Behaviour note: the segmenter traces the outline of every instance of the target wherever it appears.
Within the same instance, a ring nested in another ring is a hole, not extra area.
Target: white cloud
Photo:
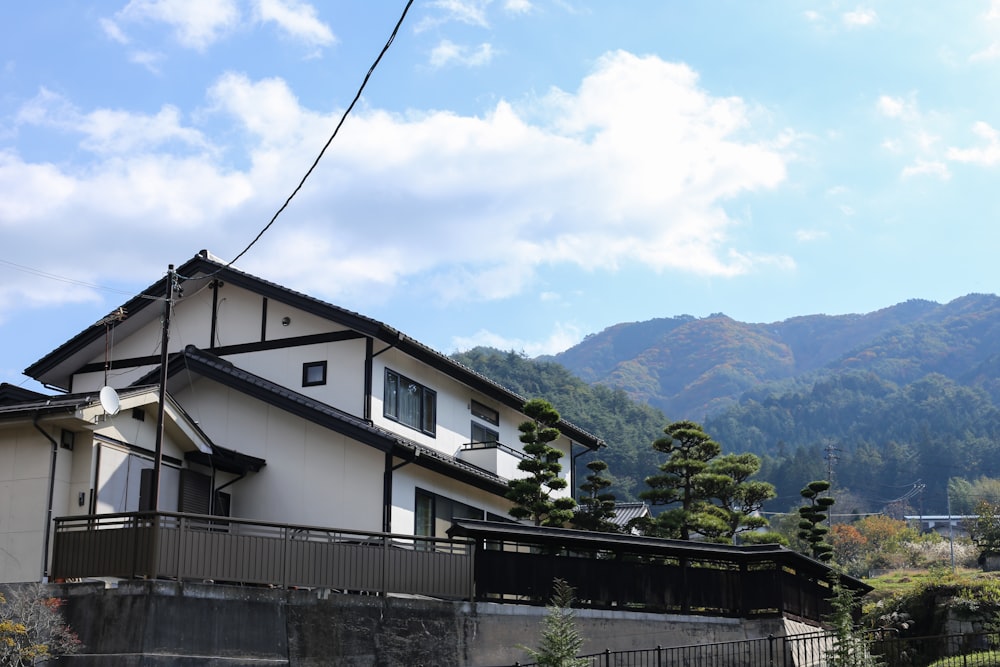
[[[86,114],[81,113],[62,97],[42,88],[38,95],[23,106],[17,116],[18,123],[55,128],[67,132],[83,135],[79,146],[93,152],[103,154],[136,154],[159,148],[171,142],[199,149],[208,149],[208,142],[200,132],[182,124],[180,112],[177,108],[169,105],[165,106],[155,115],[137,114],[120,110],[98,109]]]
[[[333,301],[375,299],[401,287],[438,300],[503,298],[532,288],[536,270],[550,265],[610,271],[629,265],[709,276],[731,276],[765,267],[790,268],[789,258],[754,254],[734,245],[726,204],[735,197],[781,185],[787,158],[773,135],[754,139],[753,117],[741,98],[714,96],[699,86],[697,74],[686,66],[617,51],[606,55],[574,91],[554,90],[544,98],[518,104],[501,102],[481,117],[439,111],[392,114],[374,109],[356,112],[284,214],[240,264],[248,270]],[[18,122],[57,129],[97,156],[88,164],[35,163],[8,151],[0,162],[0,218],[12,247],[38,248],[36,257],[76,264],[81,256],[108,255],[103,238],[142,238],[107,257],[107,269],[148,275],[148,266],[189,257],[201,247],[230,258],[245,247],[291,193],[341,112],[305,109],[285,81],[226,74],[211,87],[198,121],[226,126],[226,133],[210,137],[180,110],[167,106],[152,114],[100,109],[81,111],[61,97],[46,92],[24,108]],[[42,233],[51,243],[29,243]]]
[[[255,12],[259,20],[266,22],[274,22],[289,35],[310,45],[317,46],[326,46],[336,42],[332,31],[328,26],[318,19],[316,9],[311,5],[295,0],[255,0]]]
[[[815,242],[828,239],[829,237],[829,233],[823,230],[807,229],[800,229],[795,232],[795,236],[796,240],[803,243]]]
[[[530,357],[555,354],[566,350],[582,340],[582,334],[577,326],[565,323],[557,323],[554,331],[545,340],[535,341],[505,337],[485,329],[481,329],[468,337],[456,337],[451,340],[455,351],[465,351],[480,346],[490,347],[505,351],[512,350]]]
[[[915,163],[904,168],[901,175],[904,180],[912,177],[925,175],[930,176],[935,176],[943,180],[948,180],[951,176],[948,166],[944,162],[918,159]]]
[[[887,95],[881,95],[877,102],[877,108],[880,113],[890,118],[900,118],[904,116],[908,106],[907,102],[901,98]]]
[[[129,61],[141,65],[153,73],[159,73],[159,65],[164,59],[164,54],[158,52],[144,51],[134,51],[129,54]]]
[[[969,163],[984,166],[992,166],[1000,163],[1000,133],[987,123],[980,121],[973,125],[973,132],[985,141],[985,145],[975,148],[968,148],[962,149],[953,147],[948,149],[947,154],[948,159],[956,162]]]
[[[878,19],[877,13],[873,9],[859,7],[853,11],[845,12],[841,17],[844,24],[850,27],[861,27],[873,25]]]
[[[524,14],[529,13],[534,9],[532,2],[529,0],[505,0],[504,4],[504,8],[508,13],[517,14]]]
[[[105,33],[109,38],[118,43],[126,46],[130,41],[127,35],[122,30],[120,26],[112,20],[107,18],[100,18],[99,23]]]
[[[486,65],[491,61],[494,54],[491,44],[485,43],[474,49],[467,46],[459,45],[447,40],[443,40],[431,51],[430,61],[431,66],[438,68],[453,64],[457,64],[469,67],[476,67]]]
[[[114,20],[106,19],[102,22],[105,32],[111,35],[117,34],[124,37],[121,27],[122,23],[162,22],[172,27],[177,40],[181,45],[198,50],[203,50],[236,27],[240,19],[240,14],[236,0],[215,0],[208,2],[201,0],[132,0],[124,8],[115,14]]]
[[[1000,42],[993,42],[986,48],[973,53],[969,57],[970,62],[980,62],[997,60],[1000,56]]]
[[[485,12],[491,0],[432,0],[426,4],[429,8],[439,10],[439,14],[435,17],[429,17],[425,19],[417,26],[416,30],[421,31],[431,26],[451,21],[458,22],[480,27],[488,27],[489,23]]]

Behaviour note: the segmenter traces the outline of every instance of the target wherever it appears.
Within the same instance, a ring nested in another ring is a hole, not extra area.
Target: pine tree
[[[591,471],[586,480],[580,487],[583,492],[579,500],[579,505],[574,514],[572,522],[574,527],[580,529],[601,532],[618,532],[618,526],[612,520],[616,514],[615,505],[615,495],[606,491],[613,482],[602,474],[609,468],[604,461],[595,460],[588,463],[586,467]]]
[[[711,460],[720,454],[721,446],[707,435],[699,424],[689,421],[678,421],[670,424],[664,428],[665,436],[658,439],[652,445],[655,450],[668,455],[666,460],[659,467],[661,473],[647,478],[646,482],[650,489],[641,493],[640,497],[656,505],[677,505],[662,512],[654,520],[647,520],[637,526],[646,535],[687,540],[696,532],[710,524],[713,530],[720,528],[722,523],[717,514],[712,509],[698,476],[705,474]]]
[[[576,503],[571,497],[552,498],[550,493],[567,488],[567,481],[559,476],[563,466],[558,462],[563,453],[549,444],[558,439],[561,434],[556,425],[561,417],[551,404],[542,399],[533,399],[526,402],[523,411],[530,419],[519,425],[520,437],[524,452],[529,458],[522,459],[518,465],[518,469],[528,473],[526,477],[509,481],[509,489],[505,497],[515,503],[508,513],[516,519],[530,519],[536,525],[561,527],[571,520]]]
[[[565,581],[557,578],[553,583],[553,595],[548,606],[538,650],[524,647],[539,667],[584,667],[590,664],[587,659],[576,658],[584,642],[576,627],[574,613],[572,609],[574,598],[573,588]]]
[[[830,488],[830,482],[823,480],[817,480],[809,483],[799,494],[810,502],[798,509],[800,517],[798,536],[809,544],[812,557],[825,562],[831,560],[833,555],[833,546],[825,539],[830,529],[820,524],[828,519],[828,514],[835,501],[832,497],[819,495]]]

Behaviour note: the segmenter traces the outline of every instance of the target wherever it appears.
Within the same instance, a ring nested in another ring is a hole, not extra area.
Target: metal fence
[[[580,656],[588,667],[826,667],[831,664],[831,655],[838,647],[834,635],[823,632],[787,636],[770,636],[765,638],[707,644],[622,651],[610,651]],[[847,659],[836,662],[840,666],[853,664],[862,665],[875,664],[888,667],[1000,667],[1000,633],[978,633],[915,637],[901,637],[894,633],[871,633],[839,653]],[[514,667],[537,667],[536,663],[514,663]]]
[[[188,579],[288,587],[326,588],[354,592],[418,594],[444,598],[472,599],[473,552],[469,543],[463,541],[262,522],[189,514],[141,512],[56,519],[51,575],[55,579],[99,577]]]

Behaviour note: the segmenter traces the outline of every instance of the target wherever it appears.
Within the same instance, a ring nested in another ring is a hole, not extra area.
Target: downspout
[[[391,533],[392,485],[393,471],[414,462],[419,457],[420,453],[418,449],[414,449],[412,458],[404,460],[394,466],[392,465],[393,455],[390,451],[385,453],[385,466],[383,484],[383,525],[382,532],[387,533]]]
[[[32,424],[52,444],[48,482],[48,490],[46,520],[43,535],[42,568],[42,583],[48,583],[49,546],[53,511],[54,495],[54,480],[57,460],[58,442],[38,424],[40,413],[36,412]]]
[[[212,497],[210,500],[211,515],[216,516],[215,501],[218,493],[227,487],[243,479],[247,476],[246,472],[241,473],[235,478],[216,488],[214,488],[214,464],[213,467],[213,488]],[[229,512],[231,515],[231,506]],[[229,514],[225,515],[229,517]]]
[[[394,348],[396,344],[392,343],[377,352],[373,353],[373,346],[374,340],[370,337],[366,337],[366,352],[364,372],[364,397],[363,418],[369,422],[372,422],[371,405],[374,381],[373,374],[373,362],[374,358],[389,350]]]

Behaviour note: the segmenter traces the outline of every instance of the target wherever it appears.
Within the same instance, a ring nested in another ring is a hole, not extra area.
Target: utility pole
[[[169,326],[173,299],[175,278],[174,265],[170,264],[168,268],[166,282],[166,291],[161,328],[160,375],[158,393],[157,426],[155,445],[154,465],[150,489],[151,511],[159,512],[159,494],[164,426],[168,356]]]
[[[833,495],[834,483],[834,465],[838,460],[838,453],[842,450],[831,443],[827,443],[824,448],[824,457],[827,463],[827,481],[830,486],[828,492],[832,498]],[[834,522],[834,517],[832,507],[827,519],[829,525],[832,529]]]

